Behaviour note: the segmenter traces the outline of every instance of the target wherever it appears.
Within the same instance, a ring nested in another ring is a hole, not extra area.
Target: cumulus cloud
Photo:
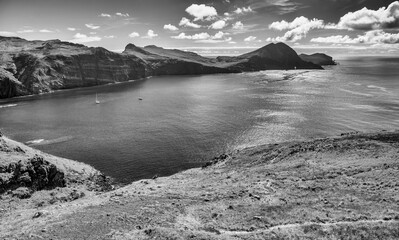
[[[190,21],[190,20],[184,17],[183,17],[180,22],[179,25],[180,26],[184,26],[194,28],[201,28],[201,25],[199,25]]]
[[[67,30],[72,31],[76,31],[76,28],[70,27],[68,27]]]
[[[245,42],[261,42],[261,40],[257,40],[257,37],[253,36],[250,36],[244,39]]]
[[[101,41],[101,38],[97,36],[88,36],[84,34],[78,33],[77,33],[73,36],[73,40],[72,38],[71,42],[78,43],[84,43],[97,41]]]
[[[118,12],[114,15],[122,17],[128,17],[131,16],[127,13],[122,13]]]
[[[8,37],[12,36],[16,36],[16,33],[7,31],[0,31],[0,36],[4,36]]]
[[[210,25],[209,28],[214,29],[222,29],[227,26],[227,25],[226,21],[223,20],[219,20],[215,22]]]
[[[111,15],[106,13],[102,13],[98,16],[103,17],[111,18]]]
[[[184,33],[180,33],[180,34],[176,36],[172,36],[172,38],[177,39],[184,39],[197,40],[206,39],[210,38],[210,35],[208,33],[204,32],[200,33],[199,33],[192,35],[187,35]]]
[[[253,11],[250,6],[249,7],[245,8],[247,7],[239,8],[237,8],[234,12],[237,14],[243,14],[251,12],[253,12]]]
[[[204,4],[199,4],[201,5],[195,4],[193,4],[187,8],[186,9],[185,11],[189,14],[194,17],[194,21],[202,20],[210,20],[215,19],[213,18],[217,16],[217,12],[215,8],[211,6],[207,6]]]
[[[388,29],[399,28],[399,0],[391,3],[388,7],[382,7],[377,10],[372,10],[365,8],[354,12],[350,12],[346,14],[342,17],[336,27],[341,29],[362,30]]]
[[[104,38],[113,39],[117,37],[113,35],[107,35],[109,36],[104,36]]]
[[[302,16],[295,18],[292,22],[288,22],[283,20],[278,22],[274,22],[268,26],[270,29],[279,30],[279,31],[288,30],[284,35],[285,36],[275,38],[273,41],[290,41],[294,42],[299,40],[305,37],[310,30],[314,29],[318,29],[325,28],[326,26],[323,20],[320,20],[315,18],[311,20],[305,17]]]
[[[139,37],[140,35],[140,34],[136,32],[133,32],[128,35],[131,39],[132,38]]]
[[[146,36],[143,36],[143,38],[147,38],[151,39],[158,36],[158,34],[154,33],[154,31],[150,29],[150,31],[149,29]]]
[[[203,32],[191,35],[187,35],[184,33],[180,33],[180,34],[176,36],[172,36],[172,38],[177,39],[182,39],[195,40],[195,42],[205,43],[209,43],[228,42],[232,40],[232,38],[227,36],[231,34],[228,33],[225,33],[225,32],[220,31],[213,35],[208,34],[210,33]]]
[[[167,24],[168,25],[164,25],[163,29],[164,28],[165,30],[176,31],[180,29],[175,26],[171,24]]]
[[[242,30],[244,27],[243,23],[241,21],[237,21],[237,22],[233,24],[232,28],[235,29],[237,29]]]
[[[338,35],[326,37],[322,37],[314,38],[310,40],[311,42],[322,43],[329,43],[352,44],[360,43],[373,44],[395,44],[399,43],[399,33],[393,34],[395,33],[387,33],[382,30],[373,30],[367,32],[363,35],[359,35],[357,36],[358,37],[352,38],[347,35],[343,36],[342,35]]]
[[[46,29],[42,29],[38,31],[41,33],[53,33],[53,31]]]
[[[94,30],[97,29],[98,29],[101,27],[90,23],[89,24],[85,24],[86,27]]]

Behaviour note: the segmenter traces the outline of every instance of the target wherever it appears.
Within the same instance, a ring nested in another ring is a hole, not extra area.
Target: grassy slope
[[[4,218],[0,228],[0,237],[78,239],[258,239],[399,239],[399,132],[382,132],[375,134],[356,134],[304,142],[293,142],[255,147],[231,154],[225,159],[216,159],[214,164],[202,169],[192,169],[167,177],[139,181],[114,191],[95,196],[90,196],[63,204],[51,205],[32,211],[28,210],[21,216],[11,213],[18,221],[14,221],[13,227],[4,227]],[[44,215],[38,218],[32,219],[32,215],[38,211],[46,211]]]

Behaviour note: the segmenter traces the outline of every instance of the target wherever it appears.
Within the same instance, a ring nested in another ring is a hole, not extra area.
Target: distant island
[[[319,61],[319,57],[311,57],[304,55],[299,56],[292,48],[283,43],[272,43],[254,51],[239,56],[231,57],[224,56],[213,58],[204,57],[195,53],[174,49],[166,49],[152,45],[144,47],[138,47],[133,44],[128,44],[122,53],[116,53],[101,47],[88,47],[84,45],[57,40],[39,41],[30,41],[17,37],[0,37],[0,98],[10,98],[18,96],[51,92],[55,90],[101,85],[138,79],[150,76],[171,75],[187,75],[225,73],[235,73],[265,70],[313,69],[324,69],[320,66],[331,63],[332,58],[326,55],[322,55],[326,60]]]

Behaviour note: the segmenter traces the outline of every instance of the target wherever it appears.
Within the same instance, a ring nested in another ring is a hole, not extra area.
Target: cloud
[[[166,30],[174,31],[178,31],[180,29],[175,26],[171,24],[167,24],[166,26],[165,24],[163,28]]]
[[[242,30],[244,27],[243,23],[241,21],[237,21],[237,22],[233,24],[232,28],[235,29]]]
[[[187,8],[186,7],[186,12],[192,16],[195,16],[194,21],[202,20],[208,20],[208,21],[213,19],[217,16],[217,12],[215,8],[211,6],[207,6],[204,4],[199,4],[201,5],[196,4],[192,4],[192,5]]]
[[[111,15],[106,13],[102,13],[98,16],[103,17],[111,18]]]
[[[72,38],[71,42],[76,43],[84,43],[97,41],[101,41],[102,38],[101,38],[97,36],[88,36],[84,34],[78,33],[77,33],[73,36],[73,40]]]
[[[107,35],[109,36],[104,36],[104,38],[113,39],[117,37],[113,35]]]
[[[250,3],[251,8],[255,11],[260,14],[277,14],[282,15],[294,12],[298,10],[301,6],[302,4],[297,1],[287,0],[261,0],[263,1],[255,0],[251,0]],[[337,0],[332,0],[335,1]]]
[[[125,14],[118,12],[114,15],[122,17],[128,17],[131,16],[127,13],[123,13]]]
[[[195,40],[195,42],[202,43],[209,43],[228,42],[232,40],[232,38],[230,37],[226,37],[231,34],[220,31],[214,35],[210,35],[209,33],[203,32],[191,35],[187,35],[184,33],[180,33],[180,34],[176,36],[172,36],[171,38],[178,39],[182,39]]]
[[[245,42],[261,42],[261,40],[257,40],[257,37],[253,36],[250,36],[244,39]]]
[[[362,30],[389,29],[399,28],[399,0],[391,3],[388,7],[382,7],[377,10],[370,10],[366,8],[366,7],[360,10],[354,12],[350,12],[341,17],[339,22],[336,27],[339,29]]]
[[[38,31],[41,33],[53,33],[53,31],[46,29],[42,29]]]
[[[76,31],[76,28],[70,27],[68,27],[67,30],[72,31]]]
[[[326,37],[322,37],[314,38],[310,40],[311,42],[320,43],[329,43],[352,44],[359,44],[363,43],[368,44],[395,44],[399,43],[399,33],[393,34],[395,33],[387,33],[382,30],[373,30],[367,32],[363,35],[359,35],[355,38],[352,38],[347,35],[343,36],[342,35],[338,35]]]
[[[131,39],[132,38],[139,37],[140,35],[140,34],[136,32],[133,32],[128,35]]]
[[[22,30],[16,32],[18,33],[31,33],[36,32],[32,29],[25,29],[27,30]]]
[[[89,24],[85,24],[86,27],[94,30],[97,29],[98,29],[101,27],[90,23]]]
[[[243,14],[253,12],[253,11],[250,6],[249,7],[245,8],[247,7],[239,8],[237,8],[234,12],[237,14]]]
[[[323,20],[320,20],[315,18],[311,20],[305,17],[301,16],[296,18],[291,22],[288,22],[283,20],[279,22],[273,22],[273,23],[269,25],[269,29],[279,30],[280,31],[285,30],[289,30],[281,37],[277,37],[272,41],[290,41],[294,42],[299,40],[305,37],[310,30],[315,29],[321,29],[326,27]]]
[[[184,17],[183,17],[180,22],[179,25],[180,26],[184,26],[194,28],[201,28],[201,25],[196,24],[192,22],[188,19]]]
[[[222,29],[227,26],[227,25],[226,21],[223,20],[219,20],[215,22],[210,25],[209,28],[214,29]]]
[[[154,31],[150,29],[149,31],[148,29],[147,35],[142,37],[142,38],[146,38],[151,39],[158,36],[158,34],[154,33]]]
[[[6,36],[7,37],[16,36],[16,33],[7,31],[0,31],[0,36]]]
[[[206,39],[210,38],[210,35],[208,33],[204,32],[200,33],[199,33],[192,35],[186,35],[185,33],[181,33],[177,36],[172,36],[172,38],[177,39],[186,39],[195,40]]]

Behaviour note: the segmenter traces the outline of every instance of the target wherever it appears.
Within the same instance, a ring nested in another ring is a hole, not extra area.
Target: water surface
[[[111,85],[57,92],[52,94],[0,101],[0,127],[9,137],[49,153],[87,163],[122,182],[127,182],[156,175],[168,175],[192,167],[201,166],[204,162],[221,153],[260,144],[325,137],[351,131],[370,131],[399,129],[399,80],[398,59],[370,58],[340,59],[341,65],[328,67],[324,70],[270,71],[236,74],[225,74],[194,76],[167,76]],[[96,92],[102,104],[95,104]]]

